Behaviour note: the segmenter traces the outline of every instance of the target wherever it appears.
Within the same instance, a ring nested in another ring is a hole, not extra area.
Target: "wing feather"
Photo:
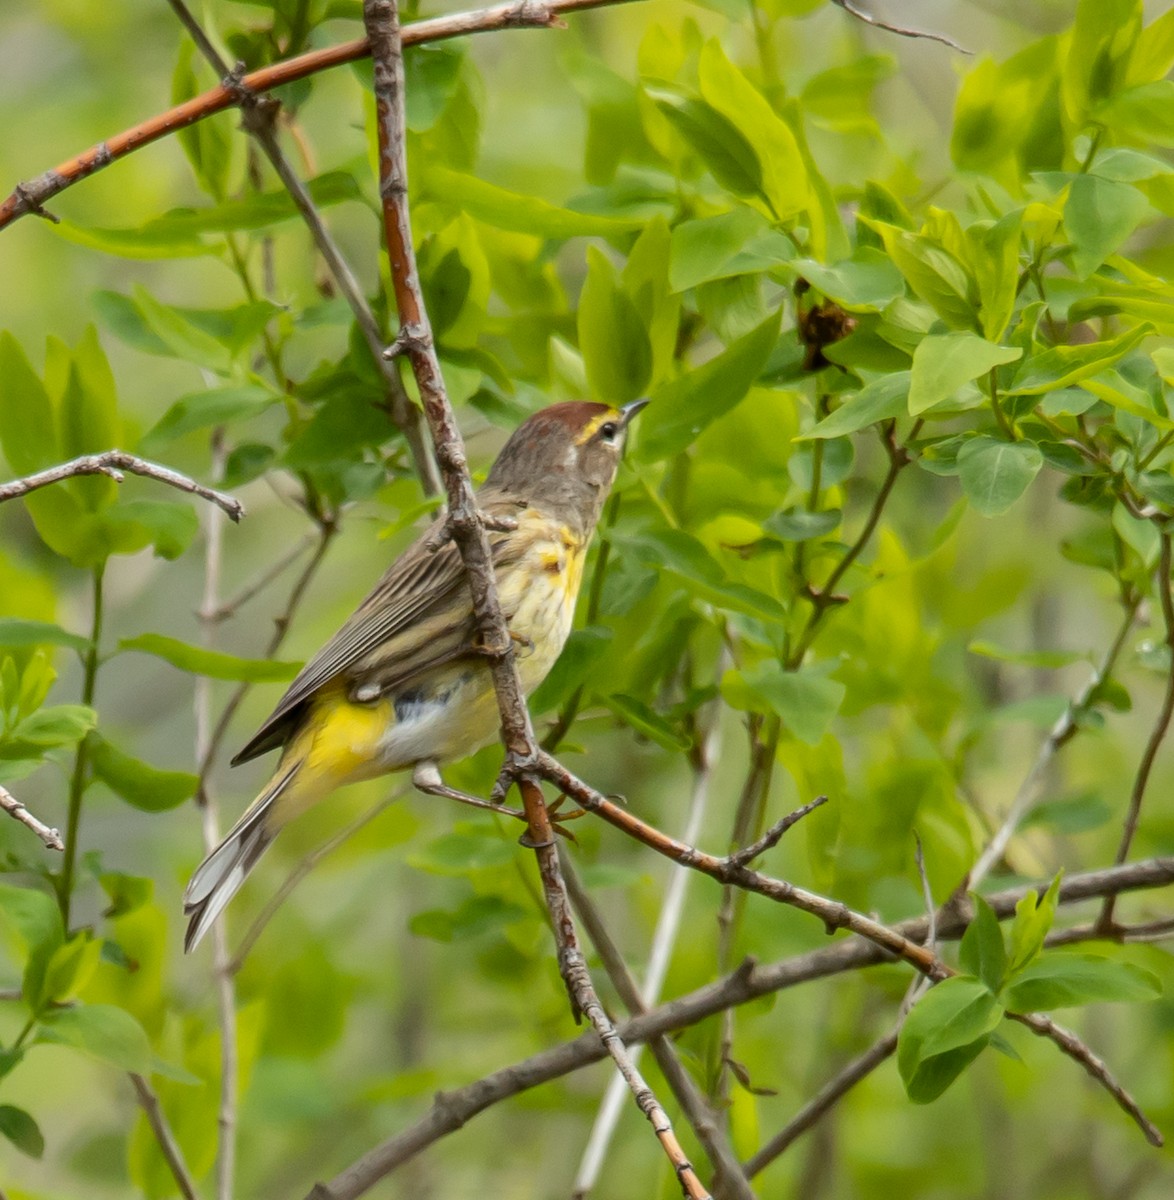
[[[399,556],[343,626],[304,666],[269,717],[231,762],[240,764],[284,743],[306,704],[320,688],[339,677],[373,683],[382,689],[395,687],[442,664],[471,653],[477,629],[460,553],[451,539],[435,550],[428,543],[441,531],[441,518]],[[497,533],[489,535],[496,569],[517,559],[522,550],[518,538]],[[517,515],[521,502],[507,497],[483,495],[478,498],[481,508],[491,515]]]

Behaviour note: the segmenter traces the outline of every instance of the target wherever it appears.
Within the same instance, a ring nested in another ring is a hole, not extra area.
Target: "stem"
[[[68,813],[63,865],[58,880],[59,905],[66,935],[70,928],[71,897],[74,884],[82,803],[87,784],[88,756],[88,737],[82,739],[77,746],[70,785]],[[83,660],[83,683],[81,700],[85,706],[92,707],[100,658],[100,642],[103,614],[103,580],[105,565],[104,561],[93,569],[93,613],[90,639]]]
[[[988,387],[992,411],[1000,430],[1008,440],[1013,441],[1017,440],[1013,425],[1009,422],[999,402],[998,395],[997,368],[992,368],[988,376]]]

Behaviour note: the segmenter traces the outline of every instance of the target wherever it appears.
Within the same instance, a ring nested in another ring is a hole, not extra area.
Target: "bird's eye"
[[[613,443],[620,429],[618,422],[607,422],[600,427],[599,433],[602,440]]]

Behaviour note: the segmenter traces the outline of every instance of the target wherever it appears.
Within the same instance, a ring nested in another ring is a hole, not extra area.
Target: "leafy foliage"
[[[541,735],[582,775],[675,835],[694,785],[710,789],[701,845],[752,842],[776,817],[822,793],[831,800],[773,851],[765,869],[892,922],[923,909],[913,831],[936,899],[952,895],[1027,782],[1043,795],[978,891],[952,976],[926,991],[905,1018],[896,1056],[841,1103],[834,1156],[796,1146],[754,1180],[761,1195],[989,1191],[990,1133],[1019,1195],[1068,1197],[1072,1174],[1150,1200],[1170,1189],[1104,1095],[1078,1093],[1072,1066],[1004,1016],[1115,1001],[1095,1026],[1159,1123],[1169,1126],[1169,958],[1157,947],[1048,947],[1064,917],[1055,874],[1113,862],[1131,792],[1145,802],[1130,855],[1170,853],[1165,757],[1136,772],[1162,738],[1161,697],[1174,669],[1169,530],[1174,511],[1174,285],[1166,242],[1174,209],[1174,19],[1129,0],[1017,9],[956,77],[949,52],[867,30],[829,0],[776,0],[753,8],[714,3],[572,16],[568,31],[422,45],[407,54],[411,200],[420,271],[448,387],[480,472],[507,430],[540,404],[585,396],[618,404],[649,395],[589,564],[572,641],[530,705]],[[11,1182],[24,1195],[169,1196],[176,1185],[149,1124],[111,1104],[125,1071],[148,1077],[195,1176],[215,1163],[222,1037],[206,960],[179,957],[179,892],[201,849],[197,794],[235,815],[255,782],[220,770],[295,670],[351,610],[436,501],[423,493],[397,414],[415,384],[379,363],[276,178],[224,113],[113,166],[60,203],[61,224],[3,231],[14,286],[0,300],[0,451],[12,477],[118,446],[243,493],[251,519],[202,536],[196,507],[146,480],[78,477],[0,507],[0,781],[69,838],[60,860],[4,817],[0,837],[0,1012],[0,1133],[20,1153]],[[285,833],[230,914],[234,947],[293,868],[352,821],[352,831],[233,963],[242,1125],[239,1195],[295,1196],[422,1112],[430,1097],[574,1034],[531,861],[504,820],[412,801],[361,820],[389,792],[386,780],[342,792]],[[894,1021],[908,971],[889,966],[796,989],[680,1031],[676,1046],[745,1160],[838,1068]],[[174,27],[146,3],[70,15],[89,99],[54,128],[46,92],[0,90],[12,131],[0,159],[12,181],[96,137],[164,103],[199,95],[215,78]],[[372,151],[369,65],[282,88],[279,135],[390,340]],[[543,1121],[543,1178],[515,1151],[533,1118],[518,1101],[422,1168],[437,1195],[467,1186],[467,1158],[485,1195],[567,1192],[597,1095],[580,1079],[526,1100],[570,1118]],[[825,944],[807,917],[695,883],[670,963],[669,994],[701,988],[747,955],[779,960]],[[569,851],[632,963],[645,962],[667,877],[649,853],[585,818]],[[358,35],[360,6],[345,0],[205,4],[213,39],[250,68]],[[599,1193],[666,1195],[675,1187],[633,1121],[609,1160]],[[1054,877],[1004,928],[983,895],[997,883]],[[486,794],[501,760],[494,748],[448,770],[452,785]],[[1128,925],[1162,911],[1157,901],[1123,897],[1102,913]],[[116,68],[106,46],[129,38],[149,49],[142,73]],[[908,86],[911,53],[936,62],[928,104]],[[51,42],[54,11],[26,19]],[[1048,772],[1030,774],[1051,730]]]

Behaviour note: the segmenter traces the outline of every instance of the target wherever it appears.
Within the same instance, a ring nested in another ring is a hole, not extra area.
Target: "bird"
[[[445,786],[439,768],[490,743],[501,728],[490,666],[479,646],[479,631],[461,558],[441,516],[393,563],[343,626],[303,667],[266,721],[232,760],[234,766],[280,747],[276,771],[221,842],[196,868],[183,896],[186,953],[199,943],[284,826],[343,785],[410,768],[414,785],[424,793],[466,799]],[[485,516],[500,601],[514,647],[523,694],[529,695],[548,674],[569,636],[589,543],[616,475],[630,421],[649,403],[644,398],[619,407],[587,400],[558,403],[536,411],[507,439],[476,496]]]

